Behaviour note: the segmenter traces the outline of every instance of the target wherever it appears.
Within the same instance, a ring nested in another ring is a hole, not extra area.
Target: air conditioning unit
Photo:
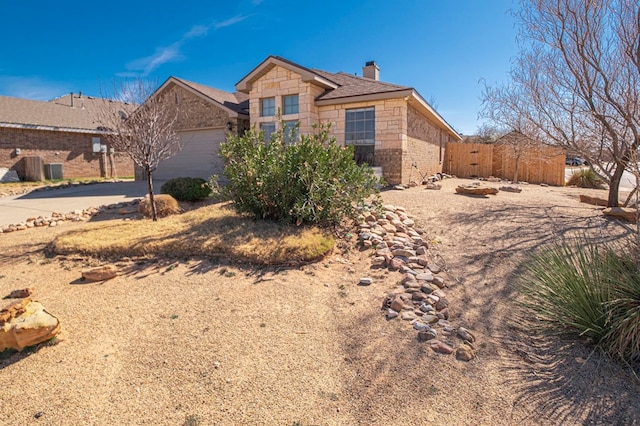
[[[52,163],[44,165],[45,174],[45,178],[49,180],[58,180],[63,179],[63,168],[61,163]]]

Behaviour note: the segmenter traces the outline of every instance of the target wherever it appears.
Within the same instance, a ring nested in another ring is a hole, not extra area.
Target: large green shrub
[[[168,194],[179,201],[195,201],[202,200],[211,195],[212,190],[207,181],[201,178],[182,177],[167,180],[162,186],[160,192],[164,194]]]
[[[635,261],[635,246],[619,244],[598,245],[583,238],[571,244],[558,243],[535,254],[521,279],[521,288],[526,296],[524,305],[537,321],[547,329],[557,332],[574,334],[590,340],[612,356],[631,361],[640,359],[640,272]]]
[[[352,146],[345,148],[337,145],[334,139],[329,137],[329,126],[319,126],[314,134],[300,136],[296,143],[288,143],[284,130],[273,133],[269,143],[264,143],[264,134],[253,129],[240,136],[232,136],[221,146],[221,154],[225,161],[225,174],[229,182],[224,190],[240,211],[249,212],[261,218],[292,221],[298,224],[307,223],[325,224],[338,223],[346,216],[355,216],[355,207],[377,191],[380,181],[369,166],[361,167],[354,162]]]

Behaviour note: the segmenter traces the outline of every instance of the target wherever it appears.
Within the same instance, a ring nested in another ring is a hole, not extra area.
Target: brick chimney
[[[363,68],[363,77],[375,80],[379,80],[379,68],[375,62],[376,61],[368,61]]]

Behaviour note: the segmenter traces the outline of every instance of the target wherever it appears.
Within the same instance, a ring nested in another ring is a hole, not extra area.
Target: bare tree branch
[[[518,38],[521,46],[521,52],[511,71],[511,82],[506,85],[492,87],[485,84],[481,116],[488,118],[498,125],[517,130],[534,139],[539,139],[577,152],[588,160],[594,170],[610,184],[608,206],[617,206],[620,180],[625,169],[632,170],[636,168],[632,161],[640,144],[640,5],[634,0],[520,0],[520,9],[514,13],[521,28]]]
[[[143,170],[147,178],[152,211],[153,221],[157,220],[152,181],[153,173],[161,162],[176,155],[182,148],[181,140],[177,130],[177,125],[180,111],[177,104],[159,93],[155,93],[156,85],[142,80],[114,82],[112,92],[102,96],[103,102],[99,115],[102,123],[110,131],[108,138],[115,149],[125,153]]]

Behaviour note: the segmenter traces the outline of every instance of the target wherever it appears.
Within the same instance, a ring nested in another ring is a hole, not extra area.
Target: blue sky
[[[142,1],[0,0],[0,95],[46,100],[74,91],[95,96],[100,96],[100,84],[109,86],[114,79],[143,77],[161,83],[171,75],[232,92],[236,83],[270,54],[282,56],[305,67],[361,74],[364,63],[373,59],[380,66],[380,80],[414,87],[459,132],[472,135],[480,123],[477,118],[483,79],[490,83],[506,81],[511,59],[517,54],[513,17],[506,11],[515,6],[511,0],[379,0],[357,1],[344,0],[304,1],[276,0]]]

